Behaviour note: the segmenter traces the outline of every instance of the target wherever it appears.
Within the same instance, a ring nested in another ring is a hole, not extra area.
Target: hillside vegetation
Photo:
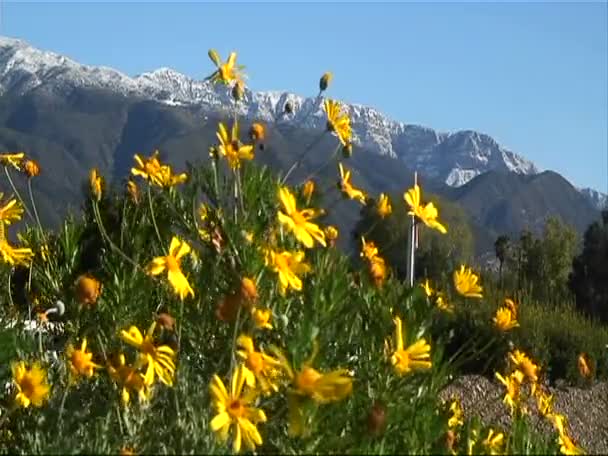
[[[135,155],[125,187],[110,187],[96,167],[90,170],[82,216],[64,218],[56,231],[42,229],[32,191],[44,173],[28,155],[15,150],[0,155],[11,194],[1,205],[2,307],[0,378],[7,384],[0,415],[0,449],[12,453],[215,453],[238,452],[279,453],[408,453],[575,454],[583,451],[571,435],[567,417],[553,408],[548,383],[562,364],[570,370],[560,377],[590,384],[607,371],[596,346],[607,331],[573,313],[539,307],[526,297],[495,292],[477,272],[448,254],[442,283],[419,280],[411,288],[390,265],[389,252],[358,232],[359,263],[338,251],[335,243],[352,235],[326,223],[328,215],[345,204],[373,212],[382,220],[399,207],[407,221],[416,220],[421,250],[437,236],[446,236],[457,250],[461,241],[473,242],[471,229],[454,237],[444,220],[441,199],[434,205],[419,186],[401,189],[399,196],[370,195],[353,183],[349,167],[352,151],[350,121],[337,102],[326,99],[327,129],[317,133],[330,148],[318,168],[334,175],[332,183],[319,179],[316,172],[298,177],[297,171],[311,147],[305,147],[288,172],[279,176],[255,162],[265,155],[265,126],[257,122],[244,132],[234,114],[220,123],[208,157],[183,169],[173,169],[155,153]],[[463,372],[487,373],[503,389],[502,406],[513,419],[502,428],[464,416],[458,399],[441,400],[440,393]],[[209,78],[231,89],[235,104],[241,103],[242,81],[234,53],[225,62],[212,50],[209,54],[217,69]],[[552,335],[567,344],[579,337],[574,349],[560,350],[560,365],[550,352],[554,339],[541,339],[558,330],[558,314],[571,330]],[[541,415],[550,432],[538,433],[532,425],[531,414]],[[332,81],[328,72],[319,80],[320,98]],[[462,213],[446,204],[447,220],[458,220]],[[18,230],[17,221],[26,220],[27,226]]]

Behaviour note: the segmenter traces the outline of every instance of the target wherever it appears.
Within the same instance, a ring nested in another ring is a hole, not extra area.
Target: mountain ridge
[[[179,105],[199,108],[201,112],[222,112],[233,103],[227,89],[203,81],[198,81],[169,68],[164,67],[132,77],[112,68],[83,65],[62,55],[37,49],[22,40],[0,37],[0,94],[10,92],[26,93],[33,90],[68,91],[71,86],[107,89],[126,96],[137,96],[169,105]],[[440,132],[428,127],[392,120],[374,108],[352,103],[345,105],[352,122],[354,144],[371,152],[399,159],[424,175],[441,180],[452,186],[463,185],[475,176],[492,169],[516,172],[520,174],[535,174],[540,171],[535,164],[520,155],[503,147],[489,135],[472,130],[464,130],[453,132]],[[255,92],[245,89],[246,103],[239,104],[239,113],[249,119],[270,122],[286,122],[312,129],[322,128],[325,122],[321,98],[303,97],[292,93],[275,91]],[[293,114],[285,114],[284,107],[288,101],[292,105]]]

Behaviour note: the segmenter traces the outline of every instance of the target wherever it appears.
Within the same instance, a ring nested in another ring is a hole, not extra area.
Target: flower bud
[[[237,101],[239,101],[243,99],[244,95],[244,86],[242,82],[241,81],[237,81],[234,85],[231,93],[233,98]]]
[[[287,101],[284,107],[284,112],[287,114],[292,114],[293,112],[293,107],[291,103],[291,102]]]
[[[241,281],[241,294],[245,301],[250,302],[254,302],[258,297],[257,288],[255,282],[248,277],[244,277]]]
[[[348,143],[342,147],[342,154],[344,158],[350,158],[352,155],[353,150],[352,143],[348,142],[350,143]]]
[[[82,304],[89,306],[94,306],[98,300],[102,287],[100,282],[95,278],[87,274],[79,276],[75,284],[76,288],[75,292],[77,300]]]
[[[367,428],[369,433],[373,435],[377,435],[382,432],[386,424],[386,409],[383,404],[376,400],[373,405],[368,415],[367,420]]]
[[[265,129],[263,124],[256,122],[251,125],[249,132],[250,139],[254,142],[263,142],[265,139]]]
[[[313,194],[315,189],[315,185],[314,181],[309,179],[304,184],[302,190],[302,194],[307,201],[308,202],[309,202]]]
[[[209,155],[212,160],[216,160],[216,162],[219,158],[219,152],[216,146],[210,146],[209,149]]]
[[[27,176],[29,178],[37,176],[40,174],[40,168],[37,162],[33,160],[29,159],[29,160],[24,161],[22,170]]]
[[[216,50],[212,49],[211,48],[208,52],[208,56],[217,67],[221,66],[221,60]]]
[[[322,75],[319,84],[320,91],[325,91],[328,87],[330,83],[333,78],[333,76],[331,72],[327,72]]]
[[[170,314],[166,313],[163,312],[158,315],[157,320],[158,325],[163,328],[169,331],[173,331],[175,324],[175,320]]]

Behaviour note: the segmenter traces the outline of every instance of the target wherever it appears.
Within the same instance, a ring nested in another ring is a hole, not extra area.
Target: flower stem
[[[34,213],[37,224],[40,230],[43,237],[45,237],[44,230],[41,224],[38,213],[33,194],[31,183],[31,178],[28,178],[27,183],[28,181],[28,191],[30,199]]]
[[[325,129],[313,142],[309,144],[292,165],[285,175],[281,181],[281,185],[283,185],[294,170],[299,167],[306,156],[312,149],[313,147],[317,145],[327,132]]]
[[[155,231],[160,244],[162,245],[163,244],[156,220],[154,211],[153,206],[150,188],[150,185],[148,185],[147,190],[148,201],[152,220]]]
[[[33,220],[35,220],[20,194],[16,188],[13,182],[8,169],[5,165],[4,170],[6,175],[9,183],[12,189],[16,196],[17,197],[24,208],[29,217]]]
[[[332,155],[319,167],[307,176],[302,182],[306,182],[307,180],[311,179],[316,176],[315,175],[321,171],[331,163],[336,156],[339,150],[340,150],[340,146],[338,146],[334,151]]]
[[[113,242],[109,237],[103,225],[99,211],[99,209],[96,200],[93,203],[93,209],[96,221],[101,234],[104,239],[110,246],[114,250],[137,269],[141,269],[139,265],[133,260],[129,257],[117,246]]]

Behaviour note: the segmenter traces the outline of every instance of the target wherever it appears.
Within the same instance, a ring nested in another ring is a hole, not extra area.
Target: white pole
[[[413,214],[411,217],[411,223],[409,249],[409,259],[408,276],[409,286],[413,288],[414,280],[415,254],[415,250],[417,246],[416,231],[415,217]],[[414,177],[414,185],[417,185],[417,172],[415,172]]]

